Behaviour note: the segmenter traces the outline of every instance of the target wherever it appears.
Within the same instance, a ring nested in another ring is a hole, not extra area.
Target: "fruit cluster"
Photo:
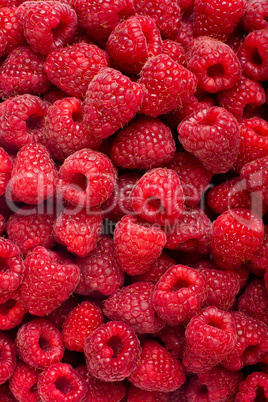
[[[145,402],[247,402],[268,400],[268,56],[268,0],[62,0],[0,0],[0,381],[0,400],[26,402]]]

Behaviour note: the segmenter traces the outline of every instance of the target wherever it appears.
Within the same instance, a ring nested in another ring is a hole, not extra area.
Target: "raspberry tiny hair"
[[[10,378],[13,373],[17,363],[15,346],[14,345],[12,341],[2,332],[0,334],[0,351],[1,355],[0,372],[0,384],[2,384]]]
[[[10,329],[15,327],[20,324],[24,317],[27,312],[27,308],[26,308],[22,299],[20,290],[19,288],[12,292],[4,293],[0,295],[0,330],[2,331]]]
[[[38,401],[39,396],[37,391],[37,387],[36,387],[40,372],[34,368],[30,366],[19,360],[14,371],[12,376],[9,380],[9,387],[13,395],[19,400],[26,400],[32,402]]]
[[[4,149],[0,147],[0,194],[2,195],[4,194],[9,181],[11,177],[11,172],[13,168],[13,164],[12,160],[8,154]]]
[[[258,400],[264,399],[262,400],[268,399],[268,374],[260,372],[255,371],[250,374],[240,383],[238,391],[236,395],[236,402],[243,402],[247,400]]]
[[[0,272],[0,293],[6,293],[15,291],[21,285],[25,271],[25,267],[24,262],[20,254],[20,250],[14,243],[9,240],[5,238],[1,237],[0,240],[0,248],[1,266],[5,267]]]

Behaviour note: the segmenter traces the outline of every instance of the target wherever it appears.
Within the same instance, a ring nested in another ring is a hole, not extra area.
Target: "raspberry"
[[[160,54],[162,49],[162,41],[160,33],[153,19],[147,16],[137,15],[138,16],[133,16],[124,21],[120,22],[111,33],[108,39],[106,48],[112,62],[119,70],[127,73],[138,74],[148,58]]]
[[[266,224],[265,226],[265,230],[264,239],[261,245],[260,246],[253,255],[248,263],[248,267],[251,271],[259,273],[262,275],[265,271],[266,268],[268,268],[268,227]]]
[[[193,10],[194,4],[194,0],[178,0],[178,3],[180,7],[182,12],[184,13],[185,12],[189,12]]]
[[[25,38],[33,50],[45,55],[55,48],[64,47],[74,34],[77,28],[77,17],[76,13],[71,6],[62,3],[58,1],[40,1],[36,2],[25,2],[17,9],[16,13],[19,20],[22,25]]]
[[[74,402],[81,402],[87,394],[87,386],[85,381],[76,370],[72,368],[69,364],[61,363],[56,363],[45,369],[41,374],[38,380],[37,385],[38,394],[43,402],[53,402],[57,400],[61,401],[68,400]]]
[[[78,267],[68,260],[63,261],[61,257],[56,253],[45,249],[44,247],[38,246],[32,252],[28,254],[25,260],[25,264],[26,268],[23,282],[21,286],[22,297],[30,313],[34,315],[43,316],[50,313],[54,310],[72,294],[79,280],[79,271]]]
[[[231,33],[226,42],[236,54],[244,40],[246,33],[243,28],[239,25],[238,25],[232,33]]]
[[[58,189],[65,199],[73,205],[78,205],[84,207],[93,207],[100,204],[109,198],[115,185],[116,179],[116,170],[108,157],[101,153],[90,149],[84,148],[84,149],[77,151],[68,157],[61,166],[59,170],[59,187]]]
[[[247,163],[241,170],[240,175],[242,179],[245,179],[246,183],[247,190],[258,196],[261,196],[264,203],[267,204],[268,202],[268,173],[267,169],[268,161],[268,156],[266,156]]]
[[[1,103],[0,112],[0,141],[9,148],[13,148],[15,149],[20,148],[29,143],[39,142],[43,135],[45,128],[45,122],[44,118],[47,112],[48,105],[38,97],[30,94],[23,94],[7,100]]]
[[[142,342],[142,354],[136,369],[133,370],[128,379],[133,385],[144,390],[149,391],[170,392],[175,390],[181,386],[185,381],[184,369],[181,363],[174,357],[161,345],[157,341],[148,339]]]
[[[3,215],[0,214],[0,237],[2,236],[4,231],[5,231],[5,217],[4,219]]]
[[[188,46],[195,37],[194,31],[193,22],[190,18],[190,20],[185,19],[187,20],[182,20],[182,22],[178,33],[172,37],[172,39],[182,45],[182,46],[186,51]]]
[[[30,46],[19,46],[12,50],[4,61],[0,68],[0,94],[1,98],[6,99],[16,95],[25,94],[39,95],[45,93],[50,89],[51,85],[44,70],[44,57],[40,54],[33,51]]]
[[[141,402],[146,400],[148,402],[156,402],[154,401],[161,402],[168,402],[169,400],[169,394],[165,392],[153,391],[146,391],[136,387],[131,384],[130,384],[128,388],[128,392],[127,396],[128,398],[128,402]]]
[[[20,255],[20,251],[18,247],[13,243],[9,240],[2,237],[0,240],[0,259],[1,263],[0,280],[0,293],[12,292],[16,290],[22,282],[25,270],[25,266],[23,261]]]
[[[13,168],[13,164],[12,160],[6,151],[2,148],[0,148],[0,195],[4,194],[9,181],[11,177],[11,172]],[[1,138],[1,133],[0,136]]]
[[[190,319],[192,317],[198,313],[205,301],[207,296],[205,278],[202,273],[200,273],[194,269],[183,265],[174,265],[167,270],[156,284],[152,299],[153,305],[158,315],[170,325],[176,325],[182,323],[187,323]]]
[[[205,168],[209,170],[213,173],[225,173],[231,168],[236,159],[238,152],[240,139],[238,123],[231,113],[223,108],[216,106],[208,109],[202,109],[185,118],[178,126],[179,140],[186,151],[193,153],[198,158]]]
[[[210,247],[214,261],[223,269],[233,269],[240,266],[243,263],[251,258],[251,257],[262,243],[264,235],[264,225],[260,217],[255,213],[246,209],[231,209],[224,212],[213,222],[211,232],[211,238]]]
[[[152,299],[154,290],[154,286],[152,283],[138,282],[133,284],[120,288],[105,300],[103,310],[104,313],[109,319],[121,321],[132,327],[136,333],[140,334],[145,333],[153,333],[158,331],[165,326],[165,322],[157,316],[153,306]]]
[[[242,401],[259,400],[263,400],[268,399],[268,374],[263,373],[259,372],[253,372],[247,376],[245,380],[240,383],[238,391],[236,395],[236,401],[238,402]]]
[[[136,115],[140,108],[143,98],[144,89],[142,85],[132,81],[126,76],[117,70],[110,68],[104,68],[96,75],[89,84],[86,94],[84,108],[84,120],[87,125],[90,132],[94,135],[100,138],[105,138],[115,133],[118,129],[123,127],[127,123]]]
[[[20,324],[23,318],[27,311],[22,299],[19,288],[13,292],[5,293],[0,295],[0,330],[7,330],[15,327]]]
[[[71,311],[78,305],[78,301],[75,294],[72,294],[68,299],[64,301],[61,305],[48,315],[46,315],[46,319],[48,319],[61,333],[62,327],[63,325],[65,320]]]
[[[128,215],[125,215],[116,225],[114,233],[114,241],[117,257],[122,269],[130,275],[135,275],[144,273],[155,260],[159,257],[162,252],[166,242],[166,236],[163,230],[159,227],[155,225],[152,225],[136,217]]]
[[[80,271],[80,279],[75,291],[79,294],[85,295],[89,295],[96,290],[107,296],[111,294],[124,284],[124,273],[117,260],[113,241],[111,237],[107,235],[101,235],[96,247],[87,257],[77,258],[75,261]]]
[[[169,55],[174,61],[180,64],[185,65],[186,61],[186,54],[184,48],[178,43],[170,39],[165,39],[162,43],[162,53]]]
[[[83,98],[85,95],[88,85],[94,76],[98,73],[100,69],[108,66],[108,57],[105,51],[104,51],[95,45],[82,42],[52,51],[47,55],[45,62],[44,69],[50,81],[59,88],[64,91],[69,95],[74,97]]]
[[[220,310],[213,306],[203,309],[197,316],[193,317],[187,326],[185,335],[186,339],[186,344],[184,352],[183,363],[188,371],[200,374],[207,372],[227,357],[233,349],[236,341],[236,332],[234,319],[230,313]]]
[[[7,336],[2,333],[0,333],[0,351],[1,355],[0,372],[0,384],[2,384],[7,380],[10,378],[13,373],[16,366],[16,358],[15,347],[13,343]]]
[[[16,349],[20,357],[24,362],[32,367],[42,369],[60,361],[62,359],[64,352],[64,345],[62,336],[52,323],[45,319],[34,319],[29,322],[21,326],[18,330],[16,338]]]
[[[141,350],[140,343],[133,329],[128,325],[119,321],[110,321],[99,327],[86,338],[84,347],[84,351],[86,358],[87,368],[90,374],[103,381],[121,381],[130,375],[130,374],[136,367],[141,355]]]
[[[268,326],[268,295],[266,289],[265,284],[263,279],[253,279],[247,286],[244,291],[240,296],[238,300],[238,311],[244,312],[246,314],[262,321]]]
[[[134,186],[130,196],[133,209],[141,218],[149,222],[158,224],[162,226],[176,222],[182,218],[185,206],[184,205],[184,196],[179,177],[176,172],[170,169],[162,168],[156,168],[146,172],[138,181],[135,186]]]
[[[180,325],[174,326],[166,325],[163,329],[154,335],[155,336],[159,337],[164,344],[166,349],[176,358],[181,360],[183,356],[183,352],[185,344],[185,329],[184,325]]]
[[[128,169],[146,169],[144,170],[155,168],[171,161],[175,153],[176,147],[171,130],[157,118],[143,116],[138,118],[135,122],[131,123],[126,127],[119,131],[112,145],[111,154],[112,161],[118,166]]]
[[[0,22],[1,30],[3,33],[4,38],[6,42],[5,47],[4,54],[9,54],[12,50],[21,45],[25,42],[25,39],[23,33],[22,27],[18,20],[16,16],[16,7],[7,6],[5,7],[1,7],[0,12]]]
[[[9,387],[12,393],[16,398],[16,400],[21,401],[35,402],[38,401],[39,397],[36,387],[39,375],[38,371],[26,364],[19,360],[15,369],[12,376],[9,381]]]
[[[197,78],[187,69],[180,64],[174,61],[171,57],[166,54],[161,54],[151,58],[146,62],[141,71],[140,76],[139,83],[145,87],[144,97],[141,105],[140,112],[153,117],[175,110],[189,97],[194,94],[197,84]]]
[[[264,29],[268,28],[268,23],[267,19],[268,13],[268,5],[266,0],[250,0],[252,1],[246,3],[245,8],[245,10],[240,22],[243,27],[248,31],[251,31]]]

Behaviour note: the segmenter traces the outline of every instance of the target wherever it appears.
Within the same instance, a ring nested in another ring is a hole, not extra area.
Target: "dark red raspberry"
[[[229,45],[231,48],[235,53],[236,54],[244,40],[246,33],[242,27],[240,26],[242,25],[238,25],[235,29],[230,35],[226,41],[227,45]]]
[[[64,345],[62,335],[50,321],[40,318],[42,319],[34,319],[27,323],[21,326],[18,330],[16,338],[16,345],[17,353],[24,362],[32,367],[42,369],[58,362],[62,359],[64,352]]]
[[[124,272],[117,261],[113,239],[107,235],[101,235],[96,247],[87,257],[77,258],[75,262],[79,268],[80,272],[80,279],[75,291],[79,294],[84,295],[91,295],[93,291],[98,291],[106,296],[111,294],[123,285],[124,281]]]
[[[1,397],[3,402],[16,402],[18,401],[11,392],[9,386],[9,381],[6,381],[6,382],[0,385],[0,387]]]
[[[264,280],[262,279],[253,279],[247,286],[238,300],[238,311],[244,312],[246,314],[262,321],[268,326],[268,296]]]
[[[122,269],[130,275],[137,275],[145,272],[149,267],[161,254],[166,242],[166,236],[163,230],[159,226],[150,224],[134,216],[126,215],[116,224],[114,232],[114,241],[117,257]]]
[[[77,402],[83,401],[87,393],[87,387],[86,382],[83,378],[71,365],[64,363],[57,363],[53,364],[42,372],[38,380],[37,387],[38,393],[41,398],[42,402],[54,402],[57,400]]]
[[[154,288],[154,284],[147,282],[138,282],[119,289],[106,299],[104,303],[103,312],[109,319],[121,321],[131,326],[137,334],[148,333],[153,333],[158,331],[164,327],[165,323],[156,313],[153,306],[152,299]]]
[[[22,299],[20,290],[18,289],[13,292],[5,293],[0,295],[0,330],[7,330],[15,327],[20,324],[23,318],[27,311],[27,310]]]
[[[268,5],[266,0],[252,0],[248,2],[247,2],[245,6],[245,10],[240,22],[243,27],[248,31],[260,30],[263,29],[268,28],[268,23],[267,19],[268,15]]]
[[[69,95],[75,97],[82,98],[84,97],[89,84],[92,79],[99,70],[108,66],[108,58],[106,52],[95,45],[82,42],[76,44],[60,48],[50,52],[46,58],[44,66],[44,69],[50,81],[59,88],[64,91]]]
[[[210,402],[208,396],[208,392],[207,387],[200,383],[198,376],[193,376],[191,377],[189,382],[186,386],[185,390],[184,391],[184,396],[186,400],[185,402],[186,402],[190,401],[188,400],[197,401],[201,399],[202,402]],[[174,402],[178,400],[174,399]]]
[[[182,323],[187,323],[191,318],[197,314],[205,302],[207,294],[206,283],[205,278],[202,273],[190,267],[182,265],[174,265],[167,270],[156,284],[152,299],[153,306],[159,316],[169,324],[172,325],[176,325]]]
[[[140,110],[140,112],[153,117],[176,110],[181,104],[195,92],[197,84],[197,78],[187,69],[180,64],[174,61],[171,57],[166,54],[161,54],[151,58],[146,62],[141,71],[140,76],[139,83],[145,87],[144,98]]]
[[[4,231],[5,231],[5,228],[6,224],[4,216],[0,214],[0,237],[2,236]]]
[[[142,116],[135,121],[119,131],[112,145],[111,154],[112,161],[118,166],[129,169],[146,169],[144,170],[155,168],[171,161],[175,153],[176,147],[171,130],[157,118]]]
[[[183,13],[188,12],[193,10],[194,4],[194,0],[178,0],[178,3],[181,9],[181,10]]]
[[[77,28],[77,17],[76,13],[72,7],[59,1],[36,1],[24,3],[17,9],[16,13],[19,20],[22,25],[25,38],[33,50],[42,54],[47,54],[55,48],[64,47],[74,34]]]
[[[182,45],[182,46],[186,51],[188,46],[195,37],[193,23],[194,22],[190,19],[185,19],[187,20],[182,20],[182,22],[178,33],[172,37],[172,39]]]
[[[25,42],[25,40],[22,27],[18,20],[16,16],[16,7],[7,6],[5,7],[1,7],[0,12],[0,24],[1,30],[4,36],[5,42],[6,40],[4,54],[9,54],[12,50],[21,45]]]
[[[10,378],[13,373],[16,366],[16,356],[15,347],[12,341],[5,335],[1,331],[0,336],[0,351],[1,355],[0,370],[0,384],[2,384]]]
[[[87,368],[90,374],[103,381],[121,381],[130,375],[130,374],[136,367],[141,355],[141,350],[140,343],[133,329],[128,325],[119,321],[109,321],[106,323],[99,327],[86,338],[84,347],[84,351],[86,358]]]
[[[13,168],[13,164],[12,160],[8,154],[4,149],[0,147],[0,195],[4,194],[9,181],[11,177],[11,172]],[[0,137],[1,139],[1,134]]]
[[[53,87],[45,93],[43,97],[45,101],[49,102],[50,105],[58,100],[64,99],[64,98],[68,97],[67,93],[66,93],[55,86],[51,86]]]
[[[47,112],[48,106],[46,102],[42,101],[40,97],[28,94],[23,94],[7,100],[0,104],[0,142],[7,146],[9,148],[17,149],[29,143],[39,142],[43,135],[45,128],[45,120],[44,118]]]
[[[169,393],[165,392],[155,391],[149,391],[143,390],[134,386],[134,385],[130,384],[128,388],[128,392],[127,397],[128,402],[140,402],[144,401],[151,402],[168,402],[169,400]]]
[[[23,261],[21,257],[19,248],[13,243],[9,240],[2,237],[0,239],[0,258],[1,262],[0,281],[0,293],[12,292],[16,290],[22,282],[25,270],[25,266]]]
[[[12,393],[16,398],[16,400],[21,401],[36,402],[40,399],[37,390],[37,382],[39,377],[39,373],[37,370],[21,361],[18,361],[15,369],[12,376],[9,381],[9,387]]]
[[[259,248],[256,251],[251,258],[247,265],[250,270],[262,276],[267,268],[268,268],[268,225],[265,225],[265,233],[263,241]]]
[[[28,94],[37,95],[45,93],[50,89],[51,85],[44,70],[44,57],[40,54],[33,51],[30,46],[18,46],[10,52],[10,53],[4,61],[0,68],[0,94],[1,98],[6,99],[21,94]]]
[[[186,59],[186,54],[184,48],[178,43],[173,40],[169,39],[165,39],[162,43],[162,53],[169,55],[174,61],[180,64],[185,65]]]
[[[209,170],[213,173],[225,173],[231,168],[236,159],[238,152],[240,139],[238,123],[232,114],[223,108],[215,106],[207,109],[202,109],[185,118],[178,126],[179,139],[185,150],[192,153],[198,158],[205,168]]]
[[[36,315],[43,316],[50,313],[54,310],[72,294],[79,280],[79,268],[70,261],[66,260],[65,261],[56,253],[50,251],[38,245],[32,252],[28,254],[25,260],[25,264],[26,268],[23,282],[21,286],[22,297],[30,313]]]
[[[185,335],[186,337],[186,345],[184,353],[183,363],[188,371],[200,374],[207,372],[227,357],[233,349],[236,341],[236,332],[234,319],[230,313],[220,310],[212,306],[204,309],[197,316],[193,317],[187,326]]]
[[[184,368],[180,362],[173,356],[159,343],[157,341],[148,339],[142,342],[142,352],[141,357],[137,366],[128,378],[129,381],[135,386],[144,390],[150,391],[169,392],[173,391],[180,387],[185,381]],[[160,366],[162,370],[159,370]]]
[[[182,325],[171,326],[167,324],[162,330],[155,334],[154,335],[154,336],[159,337],[164,344],[166,349],[176,358],[181,360],[183,356],[183,352],[185,344],[185,327],[186,326]]]
[[[0,57],[2,57],[5,51],[6,46],[7,42],[3,32],[0,28],[0,38],[1,42],[0,47]]]
[[[237,273],[240,283],[240,289],[242,290],[246,287],[250,273],[246,264],[242,264],[240,267],[236,268],[235,272]]]
[[[237,392],[235,401],[238,402],[254,401],[268,400],[268,374],[263,373],[259,372],[253,372],[247,376],[245,380],[240,383],[238,392]]]
[[[114,188],[116,180],[116,170],[108,157],[101,153],[85,147],[84,149],[77,151],[68,157],[61,166],[59,170],[59,184],[58,191],[62,194],[65,199],[73,205],[77,205],[89,208],[100,204],[110,197]]]
[[[268,164],[268,156],[266,156],[247,163],[241,170],[240,175],[244,180],[245,178],[247,190],[253,193],[257,196],[262,198],[264,204],[268,204],[268,172],[267,168]]]
[[[50,314],[46,315],[46,319],[48,319],[61,333],[62,327],[63,325],[65,320],[71,311],[77,306],[79,302],[77,296],[76,298],[76,294],[72,294],[72,295]]]
[[[126,76],[119,71],[111,68],[104,68],[96,75],[89,84],[86,94],[84,106],[84,120],[87,125],[90,132],[94,135],[100,138],[105,138],[115,133],[118,129],[123,127],[127,123],[136,115],[140,108],[143,98],[144,89],[142,85],[132,81]]]

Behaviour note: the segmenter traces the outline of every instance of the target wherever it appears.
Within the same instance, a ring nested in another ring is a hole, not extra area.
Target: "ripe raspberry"
[[[253,372],[247,376],[245,380],[240,383],[238,391],[236,395],[236,401],[239,402],[263,400],[264,401],[268,399],[268,374],[263,373],[259,372]]]
[[[38,393],[40,397],[43,402],[53,402],[57,400],[60,401],[68,400],[74,402],[79,402],[83,401],[87,393],[87,386],[85,381],[79,373],[68,364],[62,363],[56,363],[45,369],[41,374],[38,380],[37,387]]]
[[[133,188],[130,196],[133,209],[141,218],[149,222],[158,224],[163,227],[166,224],[172,224],[181,220],[184,212],[184,196],[179,177],[175,171],[171,169],[161,168],[156,168],[148,171],[141,177]]]
[[[210,244],[212,256],[215,262],[223,269],[234,269],[251,258],[251,257],[262,243],[264,235],[264,225],[260,217],[255,213],[249,210],[241,208],[227,210],[223,213],[213,222],[211,232],[211,240]]]
[[[13,148],[15,149],[20,148],[29,143],[39,142],[42,137],[45,130],[45,120],[44,118],[47,112],[48,107],[47,103],[42,101],[40,97],[28,94],[16,96],[1,103],[0,110],[0,142],[9,148]]]
[[[149,391],[170,392],[175,390],[181,386],[185,381],[184,369],[181,363],[174,357],[159,343],[157,341],[148,339],[142,342],[142,352],[141,357],[137,366],[127,379],[135,386],[144,390]]]
[[[84,120],[88,127],[88,131],[99,138],[105,138],[115,133],[118,129],[123,127],[127,123],[136,115],[140,108],[143,98],[144,89],[142,85],[132,81],[126,76],[117,70],[110,68],[104,68],[96,75],[89,84],[86,94],[84,106]]]
[[[268,172],[267,168],[268,164],[268,156],[266,156],[247,163],[241,170],[240,175],[242,179],[245,179],[246,183],[247,190],[261,197],[264,203],[268,205]]]
[[[46,319],[49,320],[61,333],[62,327],[63,325],[65,320],[69,314],[78,304],[78,297],[76,297],[76,294],[72,294],[72,295],[50,314],[46,315]]]
[[[119,289],[106,299],[104,303],[103,312],[109,319],[121,321],[132,327],[136,333],[140,334],[145,333],[153,333],[158,331],[165,326],[165,322],[157,316],[152,303],[152,298],[154,290],[154,286],[152,283],[138,282]]]
[[[225,173],[231,168],[236,159],[238,152],[240,139],[238,123],[231,113],[223,108],[215,106],[215,107],[200,110],[185,118],[178,126],[179,140],[186,151],[193,153],[198,158],[205,168],[209,170],[213,173]]]
[[[9,240],[2,237],[0,240],[0,258],[1,262],[0,279],[0,293],[12,292],[16,290],[22,282],[25,270],[25,266],[23,261],[20,255],[20,251],[18,247]]]
[[[116,170],[108,157],[101,153],[87,148],[77,151],[68,157],[61,166],[59,170],[59,184],[58,191],[62,194],[65,199],[73,205],[78,205],[84,207],[93,207],[100,204],[109,198],[115,185],[116,179]]]
[[[176,110],[187,98],[194,94],[197,84],[197,78],[187,69],[180,64],[174,61],[171,57],[166,54],[161,54],[151,58],[145,64],[142,69],[140,75],[139,83],[145,87],[143,101],[141,105],[140,112],[153,117]]]
[[[31,48],[35,51],[45,55],[55,48],[64,47],[74,34],[77,28],[77,17],[76,13],[71,6],[62,3],[58,1],[38,1],[24,3],[17,9],[16,14],[23,28],[24,35]]]
[[[64,261],[58,254],[45,249],[44,247],[38,246],[32,252],[28,254],[25,260],[25,264],[26,268],[23,282],[21,286],[22,297],[30,313],[34,315],[43,316],[50,313],[54,310],[72,294],[79,280],[79,268],[71,262],[65,259]]]
[[[130,215],[126,215],[115,225],[114,236],[114,240],[115,248],[118,260],[124,271],[130,275],[137,275],[145,272],[154,261],[159,257],[162,252],[166,242],[166,236],[163,230],[159,227],[155,225],[152,225],[136,217]]]
[[[248,31],[251,31],[264,29],[268,28],[268,23],[267,19],[268,13],[268,5],[266,0],[250,0],[252,1],[246,3],[245,8],[245,10],[240,22],[243,27]]]
[[[90,374],[103,381],[121,381],[130,375],[130,374],[136,367],[141,355],[141,350],[140,343],[133,329],[128,325],[119,321],[110,321],[99,327],[86,338],[84,347],[84,351],[86,358],[87,368]]]
[[[261,275],[261,277],[264,273],[266,268],[268,268],[268,225],[265,225],[265,232],[263,242],[253,255],[247,265],[250,270]]]
[[[239,23],[239,25],[235,28],[235,29],[230,35],[226,41],[226,44],[230,46],[231,48],[235,53],[236,54],[244,40],[246,33]]]
[[[178,43],[173,40],[169,39],[165,39],[162,43],[162,53],[169,55],[174,61],[185,66],[186,62],[186,54],[184,48]]]
[[[13,164],[12,160],[6,151],[2,148],[0,148],[0,195],[4,194],[9,181],[11,177],[11,172],[13,168]],[[0,133],[0,137],[1,139],[1,135]]]
[[[230,313],[220,310],[212,306],[204,309],[197,316],[193,317],[187,326],[186,331],[186,345],[184,353],[183,363],[188,371],[200,374],[205,373],[224,360],[230,353],[233,349],[235,344],[236,336],[235,324],[234,319]]]
[[[157,118],[142,116],[135,121],[119,131],[112,145],[111,154],[112,161],[118,166],[128,169],[146,169],[144,170],[155,168],[171,161],[175,153],[176,147],[171,130]]]
[[[5,48],[4,53],[5,55],[9,54],[12,50],[21,45],[25,42],[25,40],[22,27],[18,20],[16,16],[16,8],[11,6],[7,6],[1,7],[0,12],[0,22],[1,30],[3,34],[5,41]]]
[[[195,37],[193,23],[192,19],[183,19],[178,33],[172,37],[172,39],[182,45],[182,46],[186,51],[188,46]]]
[[[185,347],[185,326],[183,325],[171,326],[167,324],[161,331],[157,332],[154,336],[159,337],[164,344],[166,349],[176,358],[178,359],[182,359],[183,355],[184,345]]]
[[[1,397],[3,402],[16,402],[18,401],[11,392],[9,386],[9,381],[7,381],[1,385],[0,386]]]
[[[265,284],[263,279],[253,279],[247,286],[244,291],[240,296],[238,300],[238,311],[240,311],[263,322],[268,326],[268,295],[266,289]]]
[[[44,66],[44,69],[50,81],[59,88],[64,91],[70,96],[81,98],[84,97],[89,84],[93,77],[98,73],[100,69],[108,66],[108,57],[105,51],[104,51],[95,45],[82,42],[76,44],[60,48],[50,52],[46,58]]]
[[[16,356],[15,347],[13,343],[4,333],[0,333],[0,351],[1,355],[0,370],[0,384],[2,384],[11,377],[16,366]]]
[[[12,393],[15,397],[17,401],[21,401],[36,402],[40,399],[37,391],[37,387],[36,387],[39,375],[38,371],[21,361],[18,361],[15,369],[12,376],[9,381],[9,387]]]
[[[0,94],[1,98],[6,99],[16,95],[25,94],[39,95],[45,93],[50,89],[51,85],[44,70],[44,57],[40,54],[33,51],[30,46],[18,46],[10,52],[10,53],[4,61],[0,68]]]
[[[80,279],[75,291],[79,294],[84,295],[91,295],[93,291],[98,291],[107,296],[111,294],[123,285],[124,281],[124,273],[117,260],[113,241],[111,237],[107,235],[101,235],[96,247],[87,257],[77,258],[75,262],[79,268],[80,272]]]
[[[2,331],[10,329],[15,327],[20,324],[23,318],[27,311],[22,299],[19,288],[13,292],[5,293],[0,295],[0,330]]]
[[[140,402],[144,401],[151,402],[167,402],[170,400],[169,397],[169,393],[165,392],[153,391],[146,391],[136,387],[134,385],[130,384],[128,388],[128,392],[127,397],[128,402]]]
[[[194,6],[194,0],[178,0],[178,3],[180,7],[182,12],[184,13],[192,11]]]

